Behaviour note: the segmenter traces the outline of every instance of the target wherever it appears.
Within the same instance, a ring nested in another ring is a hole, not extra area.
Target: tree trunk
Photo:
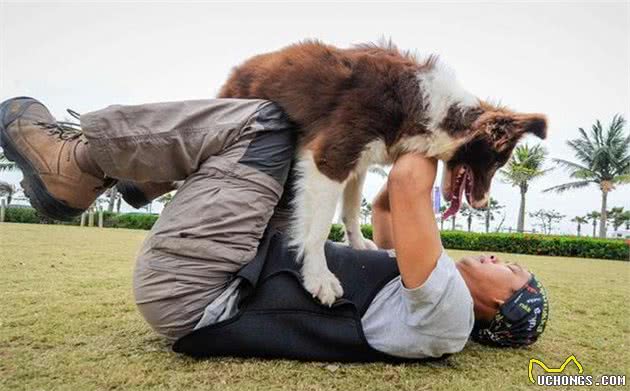
[[[578,223],[577,228],[577,236],[580,237],[581,235],[581,225],[582,224]]]
[[[527,187],[522,185],[520,187],[521,200],[520,203],[518,219],[517,226],[517,232],[521,233],[524,232],[525,217],[526,197]]]
[[[452,226],[451,230],[455,230],[456,222],[455,217],[456,219],[456,215],[453,215],[451,219],[452,223]]]
[[[116,187],[114,186],[109,189],[109,194],[108,192],[109,197],[108,204],[108,212],[113,212],[116,199],[117,191]]]
[[[591,236],[596,237],[596,232],[597,222],[594,218],[592,223],[593,229],[593,235]]]
[[[487,211],[486,209],[485,220],[485,232],[488,233],[489,233],[491,213],[491,203],[492,199],[493,198],[489,197]]]
[[[444,230],[444,220],[442,217],[440,220],[440,230]]]
[[[602,194],[601,213],[600,217],[599,228],[599,237],[601,238],[605,238],[606,236],[606,228],[607,210],[606,212],[607,204],[607,191],[603,189]]]
[[[122,195],[121,197],[118,197],[116,204],[116,213],[120,213],[122,199]]]
[[[472,214],[470,214],[467,218],[468,233],[469,232],[471,232],[472,218]]]

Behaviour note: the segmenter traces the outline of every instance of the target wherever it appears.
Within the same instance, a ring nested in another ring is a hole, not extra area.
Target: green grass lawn
[[[527,349],[493,349],[470,343],[463,352],[438,362],[398,365],[371,364],[335,365],[276,360],[219,359],[196,361],[172,353],[167,344],[154,334],[136,311],[131,290],[131,280],[134,257],[147,231],[0,223],[0,390],[128,390],[132,389],[227,390],[281,389],[290,390],[496,390],[543,389],[528,382],[527,371],[529,358],[542,359],[549,367],[558,366],[573,353],[582,364],[586,374],[630,374],[630,262],[585,259],[503,255],[503,259],[513,259],[534,271],[546,284],[552,307],[547,332],[537,344]],[[451,251],[453,258],[462,255],[463,251]]]

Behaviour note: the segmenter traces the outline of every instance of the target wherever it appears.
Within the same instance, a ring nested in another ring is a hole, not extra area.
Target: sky
[[[597,118],[608,124],[616,112],[630,119],[630,2],[478,2],[332,3],[230,2],[220,3],[194,2],[15,2],[0,0],[0,100],[20,95],[33,96],[48,105],[54,115],[63,120],[66,107],[84,113],[112,104],[133,104],[214,97],[232,68],[252,55],[274,50],[307,38],[314,38],[341,47],[390,37],[400,48],[413,50],[420,54],[436,53],[453,68],[465,88],[481,98],[491,98],[519,111],[545,113],[549,120],[549,138],[543,142],[551,157],[573,160],[574,156],[566,145],[567,140],[576,137],[578,127],[589,128]],[[555,232],[576,232],[570,218],[600,209],[600,191],[595,187],[563,194],[542,193],[543,189],[569,180],[567,174],[556,168],[544,177],[532,183],[527,198],[527,210],[553,209],[567,216]],[[491,195],[505,206],[503,228],[516,227],[520,196],[517,188],[511,187],[495,177]],[[630,185],[616,189],[609,196],[608,205],[630,208]],[[384,182],[378,175],[369,174],[363,194],[370,201]],[[19,182],[19,173],[0,173],[0,179]],[[531,229],[534,222],[528,217],[525,228]],[[539,141],[532,137],[523,141],[532,144]],[[482,225],[480,220],[472,226],[479,231]],[[465,226],[461,216],[457,225]],[[555,168],[550,160],[546,167]]]

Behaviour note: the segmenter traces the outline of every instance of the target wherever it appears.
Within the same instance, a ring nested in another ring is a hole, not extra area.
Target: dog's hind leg
[[[302,259],[302,275],[305,288],[323,304],[331,306],[335,300],[343,295],[343,289],[338,279],[328,268],[325,257],[324,246],[329,234],[337,203],[342,193],[344,184],[330,179],[318,170],[311,151],[305,151],[300,154],[295,167],[298,171],[299,176],[296,182],[296,192],[294,202],[295,215],[293,219],[291,233],[291,246],[298,250],[298,259]]]
[[[347,237],[349,244],[355,249],[377,249],[376,245],[371,241],[364,238],[360,228],[360,212],[362,197],[362,192],[366,171],[363,171],[351,176],[347,182],[343,194],[343,199],[342,220],[344,224]]]

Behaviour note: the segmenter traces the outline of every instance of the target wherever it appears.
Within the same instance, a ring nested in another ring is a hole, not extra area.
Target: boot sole
[[[137,209],[139,209],[149,204],[151,200],[148,200],[143,192],[137,187],[133,183],[125,181],[119,181],[116,186],[118,191],[120,192],[124,201],[128,204]]]
[[[16,163],[23,174],[23,179],[20,183],[23,189],[25,195],[36,210],[47,217],[57,220],[68,221],[78,216],[86,210],[71,207],[63,202],[58,200],[48,192],[43,182],[29,161],[22,155],[19,152],[5,129],[4,124],[0,123],[0,144],[7,159]],[[4,109],[3,104],[0,108],[0,119]]]

